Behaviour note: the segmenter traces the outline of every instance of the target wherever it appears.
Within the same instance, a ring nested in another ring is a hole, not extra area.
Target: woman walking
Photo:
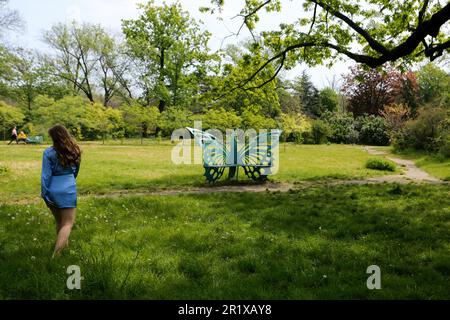
[[[10,145],[14,140],[18,145],[18,142],[17,129],[15,125],[11,132],[11,139],[9,143],[7,144]]]
[[[56,223],[57,238],[54,250],[53,257],[60,254],[61,250],[68,245],[68,241],[75,219],[77,203],[76,180],[79,170],[81,159],[81,151],[75,140],[63,125],[56,125],[49,130],[49,134],[53,141],[53,146],[46,149],[43,155],[41,182],[41,195],[54,216]]]

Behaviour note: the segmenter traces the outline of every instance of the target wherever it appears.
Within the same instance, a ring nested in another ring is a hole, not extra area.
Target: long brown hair
[[[48,132],[53,141],[53,146],[57,153],[62,166],[65,167],[77,165],[81,162],[81,151],[77,143],[64,126],[59,124],[50,128]]]

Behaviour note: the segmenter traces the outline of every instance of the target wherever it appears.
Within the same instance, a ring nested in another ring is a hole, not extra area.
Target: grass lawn
[[[171,162],[171,153],[173,146],[170,142],[164,141],[159,143],[146,141],[144,145],[102,145],[98,143],[86,143],[82,145],[83,157],[78,182],[78,190],[80,194],[96,194],[122,190],[149,191],[164,189],[174,189],[205,185],[205,180],[203,176],[203,169],[201,165],[176,165]],[[280,169],[277,175],[271,176],[272,180],[293,182],[301,180],[346,179],[356,179],[377,176],[390,173],[366,169],[365,162],[370,156],[358,146],[332,145],[293,145],[289,144],[280,146]],[[38,198],[40,191],[40,177],[42,153],[46,146],[16,145],[9,146],[0,145],[0,202],[5,201],[24,201]],[[246,180],[241,170],[240,179]],[[7,168],[3,172],[1,168]]]
[[[328,186],[321,183],[309,188],[301,184],[289,192],[192,194],[139,196],[107,196],[112,192],[124,190],[137,191],[186,188],[205,185],[201,165],[174,165],[170,160],[172,145],[169,141],[147,143],[140,147],[135,141],[125,145],[82,143],[83,159],[78,182],[78,191],[86,197],[79,198],[79,207],[69,249],[58,259],[50,260],[55,234],[54,218],[39,199],[41,158],[44,146],[0,146],[0,299],[309,299],[313,298],[372,299],[411,298],[427,299],[450,298],[450,188],[446,185],[342,185]],[[373,157],[357,146],[331,145],[312,146],[287,144],[280,147],[280,171],[271,180],[292,182],[303,180],[356,179],[393,173],[364,169],[366,159]],[[79,265],[84,278],[81,290],[70,291],[66,287],[68,265]],[[382,275],[382,290],[368,290],[366,269],[371,265],[379,265]]]
[[[411,160],[419,167],[431,175],[445,181],[450,181],[450,159],[445,159],[437,157],[438,156],[428,154],[424,152],[415,151],[411,150],[403,152],[398,152],[394,153],[392,147],[377,147],[377,149],[393,153],[396,156],[406,159]]]
[[[344,185],[329,187],[317,187],[285,193],[224,193],[220,194],[102,198],[85,198],[80,201],[77,220],[72,236],[70,248],[58,259],[50,260],[54,234],[53,219],[44,205],[0,205],[0,299],[119,299],[123,298],[166,299],[324,299],[334,298],[351,299],[427,299],[450,298],[450,199],[448,186],[379,184],[366,186]],[[66,267],[79,264],[83,278],[82,289],[71,291],[66,288]],[[366,268],[377,264],[381,269],[382,290],[368,290]]]

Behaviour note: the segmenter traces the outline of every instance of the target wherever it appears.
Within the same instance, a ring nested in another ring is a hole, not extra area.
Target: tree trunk
[[[165,110],[166,102],[164,100],[160,100],[159,103],[158,108],[161,113]]]
[[[159,85],[164,85],[164,76],[165,56],[165,50],[166,49],[162,48],[160,50],[160,56],[159,75]],[[159,107],[159,111],[162,112],[165,110],[166,103],[167,102],[162,99],[160,99],[158,109]]]

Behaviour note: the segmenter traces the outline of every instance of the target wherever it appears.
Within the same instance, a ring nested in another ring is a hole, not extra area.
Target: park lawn
[[[143,145],[103,145],[99,143],[82,143],[83,157],[78,182],[78,188],[79,194],[104,194],[117,191],[154,191],[164,189],[175,189],[205,186],[205,179],[203,175],[203,169],[201,165],[176,165],[171,162],[171,154],[173,146],[169,141],[155,142],[147,142]],[[304,180],[345,179],[358,179],[382,175],[388,173],[364,168],[366,161],[370,156],[358,146],[336,145],[297,145],[287,144],[280,147],[280,169],[276,175],[271,176],[271,180],[292,182]],[[15,202],[38,198],[40,193],[40,177],[42,153],[47,146],[15,145],[10,146],[0,145],[0,201]],[[246,178],[241,169],[239,179],[245,182]],[[1,170],[6,167],[6,172]]]
[[[394,155],[404,159],[412,160],[417,166],[425,171],[431,175],[442,180],[446,181],[450,181],[450,158],[446,159],[438,156],[429,154],[425,152],[421,152],[412,150],[401,152],[394,152],[392,147],[377,147],[377,149],[392,153]]]
[[[306,299],[450,299],[450,200],[448,186],[379,184],[375,185],[344,185],[315,187],[283,193],[234,193],[158,196],[133,196],[102,198],[89,197],[80,199],[77,221],[72,234],[70,247],[59,259],[50,260],[54,234],[54,224],[49,212],[41,203],[28,205],[0,205],[0,299]],[[83,277],[81,290],[70,291],[66,287],[68,265],[79,265]],[[367,268],[370,264],[381,267],[382,290],[367,290]]]

